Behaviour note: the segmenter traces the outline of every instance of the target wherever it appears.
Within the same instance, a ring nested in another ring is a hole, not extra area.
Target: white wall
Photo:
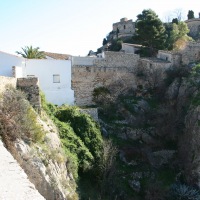
[[[45,93],[46,97],[47,100],[52,103],[59,105],[65,104],[70,104],[70,105],[74,104],[74,93],[72,89],[71,88],[71,61],[69,60],[63,60],[33,59],[28,59],[30,60],[26,60],[25,71],[26,76],[31,75],[33,75],[39,78],[39,82],[41,90]],[[60,83],[53,83],[53,75],[55,74],[59,74],[60,76]]]
[[[12,68],[13,66],[17,66],[22,67],[24,64],[24,58],[22,58],[17,56],[2,52],[0,52],[0,75],[3,76],[12,77]]]
[[[72,59],[72,65],[91,65],[92,66],[95,59],[98,59],[95,57],[81,57],[73,56]]]

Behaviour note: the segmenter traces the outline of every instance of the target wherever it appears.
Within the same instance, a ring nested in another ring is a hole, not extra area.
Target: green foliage
[[[172,31],[170,33],[170,37],[168,43],[169,41],[168,48],[169,50],[173,49],[175,50],[179,50],[185,47],[186,42],[188,41],[192,41],[192,38],[187,35],[189,32],[189,30],[186,23],[184,22],[178,22],[178,24],[174,23],[173,23],[172,27]]]
[[[109,42],[105,39],[107,38],[104,38],[103,41],[103,43],[101,44],[105,45]]]
[[[108,88],[104,87],[97,87],[99,88],[95,88],[93,91],[93,101],[99,104],[102,104],[106,98],[106,97],[110,95],[110,92]]]
[[[100,158],[101,151],[102,145],[102,139],[99,127],[89,116],[85,114],[80,112],[76,107],[65,106],[61,106],[58,110],[55,116],[61,121],[63,122],[70,123],[70,125],[73,129],[77,136],[80,137],[83,142],[87,147],[95,159],[96,160]]]
[[[178,24],[178,19],[177,18],[173,18],[172,23]]]
[[[17,51],[15,52],[25,58],[32,59],[41,59],[45,58],[45,55],[43,51],[39,51],[39,47],[34,48],[31,46],[24,46],[26,47],[22,48],[23,51],[21,52]]]
[[[135,39],[141,43],[142,45],[147,47],[150,49],[151,55],[155,55],[153,54],[156,53],[158,49],[162,49],[164,48],[166,39],[165,28],[163,24],[156,14],[153,10],[149,9],[150,10],[143,10],[142,13],[137,16],[136,27],[136,34]]]
[[[110,45],[108,50],[111,51],[120,51],[122,47],[122,41],[123,43],[122,39],[116,39],[118,40],[113,40],[111,41],[111,45]]]
[[[22,92],[15,89],[11,87],[8,87],[6,91],[4,92],[2,97],[0,100],[0,128],[2,137],[4,140],[7,139],[11,141],[13,141],[17,139],[23,139],[35,142],[42,142],[44,138],[45,133],[43,131],[41,125],[38,124],[37,119],[37,115],[36,113],[30,105],[28,101],[25,100],[25,96]],[[7,142],[9,141],[4,141]]]
[[[52,118],[54,118],[54,116],[57,110],[57,107],[55,105],[48,102],[47,101],[43,92],[41,91],[40,90],[41,103],[43,110]]]
[[[182,184],[173,184],[170,189],[169,191],[169,195],[168,199],[171,200],[199,200],[200,198],[200,192],[197,190],[189,186]]]
[[[94,159],[88,148],[87,148],[83,142],[74,132],[71,126],[67,123],[61,122],[59,120],[55,120],[57,121],[54,121],[59,129],[59,134],[63,145],[66,152],[70,152],[72,154],[76,157],[77,157],[78,165],[79,168],[84,171],[91,168],[94,161]]]
[[[195,18],[194,17],[194,12],[191,10],[189,10],[188,13],[187,18],[188,16],[188,20],[191,19]]]
[[[94,167],[95,163],[100,159],[101,153],[102,143],[102,139],[99,127],[87,114],[84,114],[79,111],[77,107],[67,106],[64,105],[60,107],[56,107],[56,106],[46,102],[44,95],[42,93],[41,97],[42,107],[47,113],[51,117],[59,131],[59,133],[62,143],[65,152],[68,160],[67,167],[73,174],[75,178],[78,178],[78,172],[84,172]]]

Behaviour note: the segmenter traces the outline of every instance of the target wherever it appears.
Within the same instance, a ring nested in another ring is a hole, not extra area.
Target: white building
[[[48,101],[54,104],[60,105],[65,104],[74,105],[74,93],[71,87],[71,60],[66,60],[66,57],[63,57],[63,59],[56,59],[50,55],[47,59],[27,59],[13,55],[2,52],[0,52],[0,75],[5,76],[12,77],[12,69],[15,65],[15,78],[26,77],[32,77],[34,76],[39,78],[40,88],[44,93]],[[53,54],[56,55],[67,55],[65,54]]]

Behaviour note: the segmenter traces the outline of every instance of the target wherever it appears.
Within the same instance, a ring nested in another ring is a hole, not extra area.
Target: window
[[[124,24],[124,29],[126,29],[126,26]]]
[[[54,74],[53,77],[53,83],[60,83],[60,75],[58,74]]]

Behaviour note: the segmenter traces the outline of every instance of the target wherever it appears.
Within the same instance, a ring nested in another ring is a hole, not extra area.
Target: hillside
[[[110,172],[108,178],[106,195],[108,199],[132,199],[136,200],[179,199],[199,199],[200,192],[199,187],[200,183],[199,174],[199,120],[199,86],[200,72],[199,74],[200,65],[199,64],[192,67],[186,66],[170,68],[166,71],[166,75],[162,82],[155,82],[151,84],[149,77],[145,75],[138,77],[141,84],[136,89],[130,88],[120,93],[117,97],[112,95],[119,91],[119,87],[115,87],[111,86],[95,92],[95,98],[100,111],[99,116],[101,120],[102,129],[107,138],[111,138],[113,142],[118,148],[118,154],[117,159]],[[142,84],[149,80],[148,85]]]
[[[191,65],[175,66],[163,71],[158,78],[156,70],[149,74],[147,70],[137,74],[137,88],[130,86],[124,88],[119,84],[96,88],[93,92],[93,99],[99,111],[99,124],[86,114],[82,113],[79,108],[65,105],[60,107],[47,103],[43,95],[41,97],[42,107],[39,113],[33,110],[23,93],[11,87],[4,90],[0,103],[1,137],[6,146],[24,170],[30,180],[45,199],[111,199],[158,200],[179,199],[183,198],[197,200],[200,194],[199,187],[200,183],[199,164],[199,101],[200,89],[199,85],[200,73],[200,65],[198,63]]]

